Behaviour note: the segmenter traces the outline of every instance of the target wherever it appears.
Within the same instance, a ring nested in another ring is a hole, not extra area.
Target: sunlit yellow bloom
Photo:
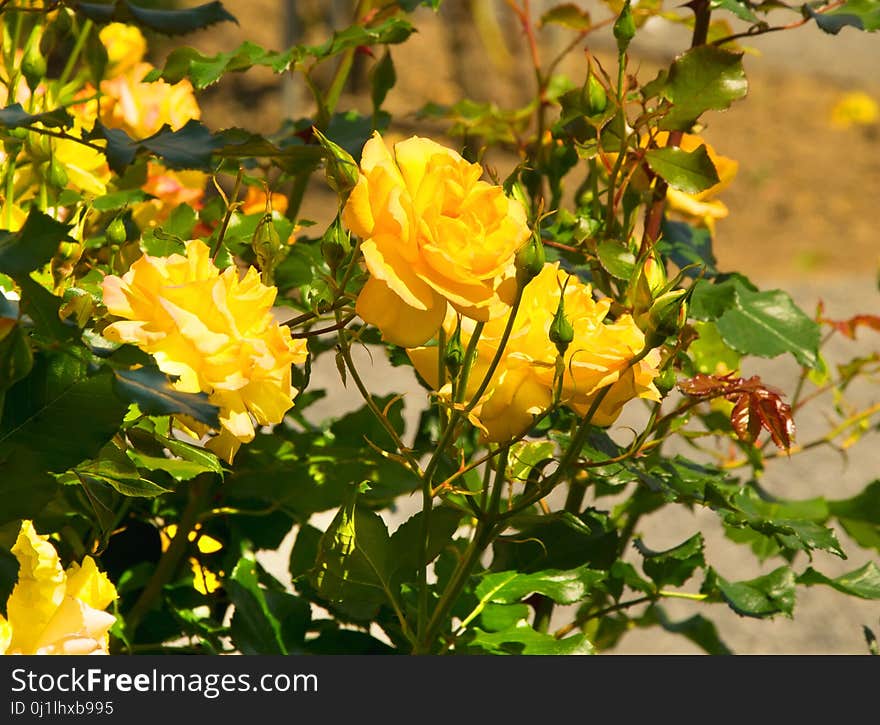
[[[187,205],[196,210],[201,207],[208,175],[196,170],[173,171],[152,160],[147,166],[147,181],[140,187],[147,193],[156,198],[135,205],[132,212],[134,220],[141,229],[160,224],[168,219],[174,209],[181,205]]]
[[[106,49],[108,57],[108,75],[115,75],[126,72],[142,61],[147,49],[146,41],[140,30],[136,27],[119,23],[110,23],[100,30],[99,36]]]
[[[830,121],[832,126],[843,129],[855,125],[870,125],[880,123],[880,104],[873,98],[863,91],[855,91],[844,94],[834,106],[831,112]]]
[[[108,632],[116,617],[104,611],[116,597],[115,587],[89,556],[85,557],[81,566],[74,563],[65,571],[62,567],[57,553],[46,537],[37,535],[31,522],[24,521],[12,551],[20,564],[18,580],[7,602],[8,621],[0,617],[0,654],[108,654]]]
[[[370,277],[357,300],[357,313],[366,321],[377,326],[388,342],[409,347],[423,344],[439,331],[449,305],[468,318],[485,321],[503,314],[515,291],[513,260],[516,252],[529,236],[523,205],[506,197],[501,188],[480,180],[482,168],[463,159],[459,154],[428,139],[415,137],[399,142],[390,151],[377,132],[364,146],[360,165],[361,173],[344,209],[343,220],[350,230],[363,239],[361,247]]]
[[[574,329],[574,336],[565,353],[560,401],[582,416],[586,415],[599,389],[612,385],[598,407],[592,420],[595,425],[609,425],[616,419],[625,403],[636,397],[658,400],[659,394],[653,383],[660,354],[653,350],[645,359],[633,366],[629,363],[645,346],[644,336],[629,315],[623,315],[613,322],[606,321],[610,306],[608,299],[593,301],[591,287],[570,276],[555,264],[547,264],[539,275],[527,286],[505,351],[484,395],[473,410],[472,421],[482,428],[486,440],[497,442],[508,440],[528,430],[535,416],[547,410],[552,403],[558,351],[549,338],[549,330],[560,299],[561,289],[565,285],[565,312]],[[506,318],[502,317],[486,324],[477,344],[477,357],[468,379],[467,400],[474,395],[502,341]],[[438,353],[436,347],[421,347],[407,351],[419,374],[436,389],[438,385]],[[474,329],[474,322],[462,318],[462,344],[466,346]],[[449,314],[444,324],[447,334],[453,334],[457,316]],[[449,383],[439,390],[441,397],[450,397],[451,389]]]
[[[162,81],[146,83],[141,80],[154,68],[151,64],[142,62],[135,65],[123,74],[101,83],[101,90],[105,97],[101,99],[100,116],[102,123],[108,127],[121,129],[137,140],[154,135],[166,123],[174,130],[178,130],[190,120],[200,118],[200,110],[190,82],[185,79],[173,85]]]
[[[230,463],[241,442],[251,441],[255,434],[254,424],[266,425],[280,422],[292,403],[291,364],[304,362],[307,356],[305,340],[292,340],[289,328],[277,325],[270,313],[278,290],[261,284],[259,271],[251,267],[241,279],[233,266],[220,272],[211,260],[209,249],[200,239],[186,242],[186,255],[174,254],[168,257],[142,256],[123,277],[106,276],[103,283],[104,302],[110,313],[126,319],[109,325],[103,334],[112,341],[131,343],[152,354],[162,372],[179,377],[174,386],[182,392],[206,392],[211,402],[220,408],[221,431],[206,445]],[[194,422],[181,419],[180,423],[200,434],[206,430]]]

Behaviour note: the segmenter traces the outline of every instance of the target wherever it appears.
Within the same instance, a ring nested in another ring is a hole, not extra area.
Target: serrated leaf
[[[780,614],[792,617],[795,600],[795,588],[796,582],[794,573],[789,566],[782,566],[766,575],[745,581],[729,582],[710,569],[703,591],[711,596],[719,594],[735,612],[741,615],[758,618],[771,617]]]
[[[68,233],[71,228],[32,207],[24,224],[18,232],[0,230],[0,272],[13,277],[18,277],[40,268],[52,258],[62,241],[71,241]]]
[[[220,22],[230,21],[237,24],[237,20],[226,10],[220,2],[211,2],[191,8],[181,9],[157,9],[137,6],[126,0],[117,0],[112,4],[104,4],[77,2],[70,5],[75,12],[100,25],[115,22],[133,24],[165,35],[174,36],[187,34],[210,26]]]
[[[629,249],[623,246],[618,242],[610,240],[604,240],[597,245],[597,255],[603,268],[617,279],[630,280],[636,263],[635,256]]]
[[[706,567],[703,552],[704,542],[702,534],[698,533],[681,544],[671,549],[660,552],[646,551],[643,546],[636,545],[644,558],[642,566],[645,572],[655,583],[658,587],[669,586],[681,586],[691,577],[698,568]]]
[[[732,102],[746,96],[748,85],[741,61],[741,54],[734,53],[709,45],[703,45],[692,49],[677,58],[671,67],[661,94],[672,104],[671,110],[661,119],[660,128],[668,130],[689,130],[702,113],[708,110],[722,110],[728,108]]]
[[[548,570],[527,574],[511,571],[498,572],[483,576],[474,593],[482,600],[502,604],[513,604],[535,593],[544,595],[561,604],[572,604],[584,599],[595,586],[606,578],[606,573],[583,566],[576,569],[566,571]]]
[[[670,619],[662,607],[655,605],[648,609],[639,621],[639,626],[649,626],[655,623],[659,624],[665,631],[681,635],[711,655],[732,655],[733,653],[721,639],[713,622],[698,614],[677,622]]]
[[[346,50],[363,46],[398,44],[403,42],[416,30],[409,22],[399,17],[391,17],[372,27],[366,27],[362,25],[354,25],[339,31],[334,32],[333,36],[321,45],[308,47],[306,50],[317,59],[322,60],[338,54]]]
[[[169,415],[177,414],[186,415],[215,429],[220,427],[219,415],[220,409],[211,403],[205,393],[184,393],[174,389],[169,378],[156,367],[142,367],[130,370],[113,370],[114,386],[119,395],[125,400],[136,403],[142,412],[149,415]]]
[[[735,305],[724,312],[716,323],[724,342],[739,352],[764,357],[773,357],[785,353],[791,353],[802,366],[814,368],[819,364],[818,350],[820,339],[820,327],[796,306],[788,294],[780,290],[754,292],[739,286],[735,291]]]
[[[390,539],[390,551],[392,572],[396,582],[410,581],[415,575],[420,566],[419,557],[423,533],[424,512],[418,512],[398,527]],[[434,560],[443,548],[450,543],[462,516],[461,512],[448,506],[442,506],[433,509],[429,518],[428,535],[428,544],[426,552],[426,561],[420,564],[427,564]]]
[[[691,265],[700,265],[695,268],[687,269],[684,273],[687,277],[696,278],[700,276],[708,279],[718,275],[717,263],[712,246],[712,236],[709,230],[692,226],[684,222],[671,221],[665,219],[662,224],[661,231],[661,238],[657,241],[657,246],[662,255],[666,257],[676,264],[682,270]]]
[[[869,561],[863,566],[851,572],[832,579],[822,574],[810,567],[797,578],[797,583],[810,586],[819,584],[829,586],[843,593],[865,599],[875,600],[880,598],[880,569],[875,562]]]
[[[712,187],[720,182],[716,169],[709,155],[705,145],[701,145],[692,151],[686,151],[680,148],[666,147],[648,150],[645,155],[649,167],[672,187],[688,194],[696,194]]]
[[[751,23],[755,23],[759,22],[758,16],[752,11],[748,0],[710,0],[710,9],[715,10],[719,9],[729,11],[741,19]]]
[[[551,635],[537,632],[522,620],[514,627],[503,631],[488,633],[476,628],[474,637],[468,644],[468,648],[476,648],[490,654],[507,655],[588,655],[594,653],[594,649],[585,635],[579,634],[564,638],[558,639]]]

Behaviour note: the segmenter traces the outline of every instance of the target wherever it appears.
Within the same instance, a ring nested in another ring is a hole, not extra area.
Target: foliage
[[[358,4],[361,14],[321,43],[273,51],[249,42],[212,56],[179,44],[158,68],[146,63],[143,30],[176,37],[236,20],[218,1],[187,9],[151,9],[122,0],[112,3],[0,3],[3,30],[0,183],[0,591],[14,613],[0,609],[0,652],[61,646],[20,644],[33,623],[12,594],[27,544],[70,579],[83,561],[103,594],[66,595],[99,611],[103,629],[87,633],[94,648],[120,652],[587,654],[611,649],[634,627],[660,627],[715,655],[730,653],[709,616],[713,602],[746,617],[795,616],[798,588],[821,585],[841,595],[880,600],[880,480],[849,499],[779,500],[761,487],[763,469],[814,446],[848,447],[877,422],[878,404],[847,410],[842,401],[852,381],[877,372],[877,354],[829,370],[821,350],[830,337],[880,330],[875,314],[837,321],[807,314],[783,290],[760,290],[742,274],[720,270],[712,249],[715,222],[728,212],[718,198],[737,170],[698,135],[705,119],[742,101],[749,88],[736,39],[780,30],[762,17],[773,5],[727,0],[696,0],[671,13],[652,3],[609,2],[601,19],[568,2],[531,17],[528,3],[506,3],[521,24],[534,66],[535,96],[525,107],[510,109],[468,99],[420,110],[465,140],[463,152],[418,136],[390,145],[382,135],[394,121],[383,107],[400,74],[392,55],[416,30],[417,7],[439,8],[440,0]],[[300,76],[313,94],[313,112],[264,135],[202,119],[195,93],[255,67]],[[665,551],[652,550],[638,531],[645,517],[697,506],[712,510],[729,538],[769,564],[749,580],[715,567],[701,531]],[[653,79],[641,78],[629,45],[653,15],[691,26],[693,43]],[[580,78],[562,79],[539,57],[537,35],[550,27],[573,38],[568,51],[610,32],[618,48],[616,72],[608,72],[588,53]],[[358,349],[416,372],[427,400],[415,430],[405,429],[401,395],[375,395],[364,382]],[[878,29],[876,0],[787,8],[829,34]],[[794,417],[824,392],[833,392],[844,415],[816,440],[797,441]],[[800,370],[792,400],[749,371],[750,359],[787,355]],[[368,116],[339,106],[356,54],[369,56]],[[319,183],[338,196],[338,213],[325,230],[302,218],[302,200]],[[356,389],[362,407],[328,420],[317,420],[308,406]],[[275,549],[292,536],[289,585],[266,571],[256,553]],[[515,169],[500,184],[473,161],[490,148],[516,156]],[[626,405],[648,411],[628,446],[610,429]],[[820,553],[866,560],[844,575],[823,574]],[[310,379],[316,360],[334,361],[340,378],[325,391]],[[712,17],[735,17],[749,26],[743,33],[709,35]],[[415,494],[422,508],[395,528],[388,515]],[[676,622],[663,609],[664,599],[688,600],[695,612]],[[837,535],[842,529],[854,543],[846,553]]]

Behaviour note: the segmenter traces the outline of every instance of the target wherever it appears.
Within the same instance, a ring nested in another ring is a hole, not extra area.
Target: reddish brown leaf
[[[687,395],[704,400],[721,397],[735,404],[731,413],[731,424],[737,436],[745,442],[754,443],[763,428],[768,431],[774,443],[781,449],[789,449],[795,434],[795,427],[790,406],[782,400],[781,392],[764,384],[757,375],[748,379],[736,378],[730,373],[723,376],[716,376],[701,374],[679,384],[679,389]]]
[[[821,321],[832,326],[834,329],[850,339],[855,339],[858,327],[865,327],[880,332],[880,316],[867,314],[860,314],[846,320],[840,320],[822,319]]]

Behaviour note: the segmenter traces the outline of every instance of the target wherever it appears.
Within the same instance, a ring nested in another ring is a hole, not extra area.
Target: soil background
[[[705,136],[720,153],[740,161],[739,175],[722,197],[731,215],[717,224],[715,251],[721,271],[741,271],[764,289],[784,287],[809,314],[822,299],[830,316],[840,318],[878,311],[877,277],[880,248],[876,241],[880,198],[880,125],[836,129],[829,122],[832,107],[846,91],[862,90],[880,102],[880,33],[866,34],[847,27],[836,37],[810,25],[749,40],[744,61],[750,85],[748,97],[725,112],[707,113]],[[417,120],[416,112],[429,101],[448,105],[466,96],[512,108],[527,101],[533,82],[523,38],[514,23],[503,28],[503,45],[489,52],[463,0],[447,0],[440,15],[421,8],[412,19],[419,32],[392,51],[399,81],[385,102],[395,119],[391,132],[439,135],[442,127]],[[709,608],[673,601],[666,610],[680,620],[699,612],[711,618],[732,650],[744,654],[866,654],[862,625],[880,630],[880,605],[817,587],[799,591],[795,620],[745,620],[719,604]],[[875,430],[844,456],[823,447],[770,465],[761,484],[776,495],[795,498],[852,496],[880,474],[880,437]],[[217,128],[239,125],[268,133],[277,128],[283,116],[300,117],[312,112],[303,90],[259,69],[231,77],[200,95],[205,122]],[[784,562],[772,559],[760,565],[751,554],[724,537],[712,512],[682,509],[647,518],[639,530],[650,549],[672,547],[700,529],[707,533],[707,559],[727,578],[742,579],[768,572]],[[185,40],[206,52],[227,51],[245,39],[279,50],[292,38],[282,0],[225,0],[224,5],[240,20],[237,26],[228,23]],[[690,44],[688,29],[657,18],[641,30],[631,50],[631,69],[645,82]],[[424,392],[407,371],[364,356],[360,361],[374,392],[406,391],[407,418],[412,422],[425,401]],[[311,21],[297,32],[302,41],[319,42],[351,17],[344,1],[295,2],[299,13]],[[615,651],[621,653],[695,653],[700,651],[683,638],[654,629],[630,632]],[[360,407],[357,392],[342,390],[331,360],[313,373],[313,385],[334,388],[332,399],[312,409],[317,419]],[[613,40],[608,31],[598,31],[573,52],[558,70],[579,83],[585,76],[584,46],[613,70]],[[788,360],[750,361],[743,375],[757,374],[791,394],[797,371]],[[832,576],[851,570],[878,556],[856,548],[843,532],[837,532],[852,558],[842,562],[820,551],[811,565]],[[317,175],[306,197],[303,215],[322,224],[332,219],[336,203]],[[826,353],[831,363],[880,350],[880,335],[867,331],[854,342],[837,340]],[[823,433],[835,416],[828,401],[820,402],[797,419],[800,442]],[[278,552],[264,552],[263,561],[285,582],[291,537]],[[572,37],[564,29],[540,34],[542,57],[549,58]],[[641,411],[630,406],[611,432],[626,441],[626,425],[637,425]],[[877,385],[863,384],[849,392],[853,405],[877,400]],[[344,96],[339,108],[370,109],[367,95],[355,89]],[[472,0],[476,6],[506,16],[503,1]],[[611,15],[599,2],[582,2],[596,21]],[[414,499],[390,518],[392,527],[417,506]],[[769,16],[772,24],[798,19],[790,14]],[[564,625],[567,612],[557,612],[556,623]],[[540,14],[542,2],[532,0],[533,13]],[[794,562],[800,570],[808,564],[802,557]],[[513,160],[497,158],[500,169]]]

